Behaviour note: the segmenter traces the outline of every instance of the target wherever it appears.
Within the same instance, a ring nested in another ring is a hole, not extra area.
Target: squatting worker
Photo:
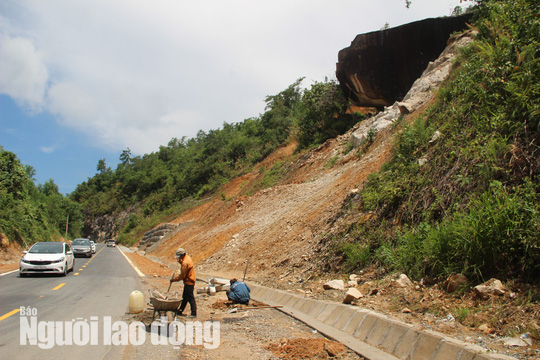
[[[178,310],[177,315],[184,316],[183,312],[189,302],[190,305],[191,315],[187,317],[196,317],[197,309],[194,294],[194,290],[196,279],[195,271],[193,261],[183,248],[178,248],[175,255],[178,262],[181,266],[181,270],[180,274],[172,278],[169,282],[177,282],[183,280],[184,286],[181,305]]]
[[[233,303],[248,304],[250,299],[250,289],[245,282],[239,281],[235,278],[230,280],[230,290],[227,290],[227,296],[230,301],[233,301]]]

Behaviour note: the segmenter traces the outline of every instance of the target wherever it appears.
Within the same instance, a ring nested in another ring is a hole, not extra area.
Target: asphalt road
[[[117,332],[106,324],[109,316],[112,324],[128,312],[129,296],[132,291],[142,289],[138,274],[128,262],[118,248],[98,244],[93,258],[76,258],[73,272],[64,277],[42,275],[20,278],[17,272],[0,276],[0,351],[2,359],[37,359],[122,359],[126,346],[107,344]],[[59,336],[61,341],[65,336],[64,331],[58,331],[59,327],[73,327],[73,345],[58,345],[59,341],[52,336]],[[26,315],[28,308],[37,313],[36,326],[32,325],[32,316],[23,316],[22,306]],[[90,343],[85,344],[85,337],[76,335],[88,328]],[[37,328],[36,339],[31,331]],[[111,329],[111,335],[107,335],[106,329]],[[53,345],[50,349],[46,349],[49,345]],[[32,346],[31,341],[37,343]]]

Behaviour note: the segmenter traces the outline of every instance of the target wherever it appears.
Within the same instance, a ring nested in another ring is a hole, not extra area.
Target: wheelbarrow
[[[154,320],[157,312],[160,318],[162,315],[167,316],[167,311],[173,311],[176,318],[176,312],[179,307],[181,303],[182,299],[165,299],[157,297],[150,291],[150,303],[153,307],[153,315],[152,320]]]

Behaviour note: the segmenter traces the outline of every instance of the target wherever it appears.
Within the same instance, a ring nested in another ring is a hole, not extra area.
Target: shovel
[[[168,294],[172,284],[172,282],[170,282],[167,292],[167,297],[168,299]],[[171,280],[174,278],[175,272],[174,270],[171,276]]]

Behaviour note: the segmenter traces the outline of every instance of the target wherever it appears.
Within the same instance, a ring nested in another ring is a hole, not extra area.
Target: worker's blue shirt
[[[248,302],[250,299],[250,290],[248,286],[242,281],[237,281],[230,286],[230,291],[228,295],[229,300],[237,302]]]

